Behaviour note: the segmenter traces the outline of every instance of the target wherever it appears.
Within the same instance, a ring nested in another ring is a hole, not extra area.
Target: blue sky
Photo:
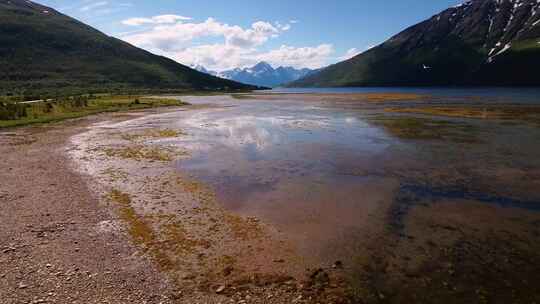
[[[428,18],[446,8],[463,2],[463,0],[337,0],[333,1],[283,0],[264,1],[256,0],[231,0],[225,1],[193,0],[37,0],[42,4],[50,6],[93,26],[106,33],[158,54],[167,56],[187,65],[200,64],[210,69],[219,70],[249,66],[263,59],[275,66],[282,65],[316,68],[340,61],[379,43],[409,26]]]

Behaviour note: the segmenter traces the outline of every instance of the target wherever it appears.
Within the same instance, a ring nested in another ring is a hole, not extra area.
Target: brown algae
[[[148,253],[154,258],[161,269],[167,271],[172,269],[174,264],[170,258],[160,248],[157,236],[150,223],[142,217],[138,215],[132,205],[130,195],[122,192],[114,188],[109,194],[109,199],[119,205],[119,214],[120,218],[127,226],[128,232],[134,242]]]
[[[148,160],[149,161],[155,161],[168,162],[173,160],[177,157],[186,156],[188,152],[165,147],[152,147],[139,145],[127,147],[114,149],[115,148],[109,148],[105,149],[105,154],[110,157],[116,157],[126,159],[130,159],[138,161]]]
[[[431,119],[421,117],[407,116],[390,116],[380,115],[372,117],[368,120],[375,125],[381,127],[386,131],[397,138],[413,140],[440,140],[447,139],[456,142],[470,143],[479,141],[475,136],[474,127],[467,124],[441,120]]]
[[[470,106],[466,107],[458,106],[446,106],[442,107],[436,106],[431,107],[396,108],[386,108],[385,111],[391,113],[404,113],[428,115],[439,116],[464,118],[481,119],[492,119],[515,120],[521,120],[538,119],[540,115],[540,107],[536,106]]]
[[[184,131],[180,130],[170,129],[148,129],[141,132],[135,133],[131,133],[121,134],[121,138],[128,141],[136,141],[148,139],[178,138],[177,137],[188,135]]]

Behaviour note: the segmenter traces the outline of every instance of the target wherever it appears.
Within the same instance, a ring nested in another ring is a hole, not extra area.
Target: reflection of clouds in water
[[[346,119],[345,117],[345,122],[349,124],[354,124],[358,122],[358,119],[354,117],[347,117]]]
[[[199,113],[184,120],[183,123],[187,126],[192,128],[198,132],[202,132],[213,137],[213,139],[227,146],[235,148],[245,145],[251,145],[259,151],[261,151],[273,145],[284,142],[287,131],[283,128],[304,129],[312,129],[328,127],[330,124],[326,117],[312,115],[307,119],[299,119],[294,116],[287,115],[267,116],[242,115],[233,117],[221,118],[214,117],[208,113]]]
[[[280,125],[279,118],[275,118],[267,120],[261,119],[255,116],[239,116],[232,118],[226,118],[216,119],[207,115],[196,115],[184,121],[185,124],[200,132],[204,132],[215,140],[227,146],[235,148],[244,145],[252,145],[258,150],[263,150],[270,145],[282,141],[282,132],[271,132],[271,129],[275,128]]]

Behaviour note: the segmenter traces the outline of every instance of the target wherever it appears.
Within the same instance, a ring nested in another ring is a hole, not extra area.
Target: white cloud
[[[328,44],[324,44],[314,47],[294,47],[284,45],[277,49],[264,52],[259,51],[256,49],[249,49],[223,44],[210,44],[183,48],[185,49],[171,52],[166,52],[156,49],[152,51],[171,58],[186,65],[201,65],[211,70],[220,71],[226,70],[238,67],[245,67],[252,66],[258,62],[265,61],[276,67],[279,66],[292,66],[298,68],[319,68],[327,65],[330,57],[334,52],[333,46]]]
[[[193,18],[183,16],[175,15],[167,14],[169,15],[162,15],[156,16],[149,18],[132,18],[122,21],[122,24],[130,26],[140,26],[146,24],[170,24],[175,23],[178,21],[186,20],[190,20]]]
[[[209,69],[220,71],[233,68],[249,66],[262,61],[266,61],[274,65],[317,68],[327,65],[330,56],[335,51],[330,43],[312,47],[296,47],[284,45],[276,49],[262,51],[260,48],[271,39],[276,38],[285,32],[291,29],[293,22],[286,23],[259,21],[255,22],[249,27],[245,28],[235,25],[231,25],[209,18],[203,22],[188,22],[176,15],[164,15],[148,18],[132,18],[122,21],[126,25],[133,26],[152,25],[152,28],[121,36],[123,40],[158,54],[169,57],[181,63],[188,65],[201,65]],[[196,44],[204,40],[202,45]]]
[[[101,1],[97,2],[91,3],[80,8],[80,11],[83,12],[91,11],[91,10],[102,7],[108,5],[108,2],[106,1]]]
[[[199,23],[189,23],[177,22],[174,24],[162,25],[158,25],[149,30],[132,35],[121,37],[125,40],[140,47],[150,48],[154,47],[166,51],[172,51],[184,48],[186,43],[198,38],[211,37],[224,37],[226,45],[248,48],[258,46],[266,42],[269,38],[274,37],[281,31],[269,23],[260,21],[252,24],[251,28],[245,29],[238,26],[233,26],[219,22],[212,18],[208,18],[205,22]]]
[[[314,68],[319,68],[327,64],[328,59],[334,52],[334,47],[330,44],[322,44],[315,47],[295,47],[284,45],[277,49],[267,52],[255,55],[254,57],[259,61],[266,61],[272,64],[277,65],[291,66],[299,68],[305,67]]]

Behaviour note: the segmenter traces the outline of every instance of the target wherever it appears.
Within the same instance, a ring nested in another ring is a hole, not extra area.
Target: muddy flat
[[[537,283],[540,278],[540,178],[540,107],[511,100],[493,102],[489,97],[453,96],[398,92],[359,94],[253,94],[230,96],[178,97],[192,106],[119,115],[106,115],[44,127],[16,129],[1,133],[3,169],[1,239],[1,291],[8,295],[8,303],[26,303],[41,300],[58,303],[146,302],[153,303],[531,303],[540,301]]]

